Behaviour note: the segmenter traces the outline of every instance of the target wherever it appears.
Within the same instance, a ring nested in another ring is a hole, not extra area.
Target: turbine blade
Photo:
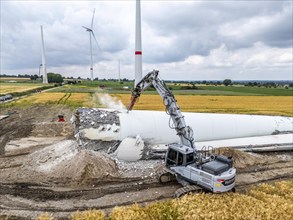
[[[92,34],[97,45],[100,51],[102,52],[102,51],[96,38],[93,31],[91,31]]]
[[[91,25],[91,29],[93,29],[93,24],[94,18],[95,10],[94,8],[92,19]]]
[[[93,31],[91,29],[84,26],[81,26],[84,28],[88,31]]]

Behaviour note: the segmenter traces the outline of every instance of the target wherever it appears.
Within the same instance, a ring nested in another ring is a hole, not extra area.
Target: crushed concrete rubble
[[[151,144],[142,139],[139,135],[132,137],[126,137],[121,140],[120,133],[120,122],[119,115],[123,110],[102,109],[92,108],[78,108],[75,113],[71,120],[74,125],[75,129],[75,136],[79,145],[81,149],[88,149],[92,150],[105,152],[109,153],[113,153],[118,159],[130,162],[132,161],[136,161],[140,159],[159,159],[163,158],[165,153],[166,147],[160,147],[164,150],[158,150],[157,145]]]
[[[79,129],[92,128],[98,128],[102,125],[115,124],[118,126],[120,125],[119,116],[116,114],[120,112],[116,110],[111,110],[92,108],[80,108],[76,110],[75,116],[79,115],[80,123]]]
[[[75,136],[77,139],[79,144],[82,149],[88,149],[97,151],[102,150],[106,152],[114,152],[116,146],[120,143],[119,139],[119,135],[120,123],[117,110],[107,110],[92,108],[78,108],[75,113],[71,120],[75,126]]]

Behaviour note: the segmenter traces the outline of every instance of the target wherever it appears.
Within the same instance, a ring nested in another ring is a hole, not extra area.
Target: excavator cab
[[[189,147],[180,144],[174,143],[168,145],[168,148],[165,159],[165,163],[167,167],[176,166],[186,166],[190,164],[195,163],[194,150]]]

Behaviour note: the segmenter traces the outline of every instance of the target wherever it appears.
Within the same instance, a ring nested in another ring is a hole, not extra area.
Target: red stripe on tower
[[[142,55],[142,52],[140,51],[135,51],[135,55]]]

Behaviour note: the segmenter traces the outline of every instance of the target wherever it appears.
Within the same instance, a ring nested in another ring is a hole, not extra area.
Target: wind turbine
[[[141,11],[140,0],[136,0],[136,10],[135,29],[135,81],[134,86],[136,86],[138,82],[142,79],[142,50],[141,31]]]
[[[90,41],[90,75],[92,82],[93,80],[93,66],[92,51],[92,35],[93,37],[96,42],[99,49],[101,50],[97,41],[95,35],[93,31],[93,26],[94,18],[95,10],[94,8],[92,19],[90,28],[83,26],[82,27],[86,29],[89,33]]]

